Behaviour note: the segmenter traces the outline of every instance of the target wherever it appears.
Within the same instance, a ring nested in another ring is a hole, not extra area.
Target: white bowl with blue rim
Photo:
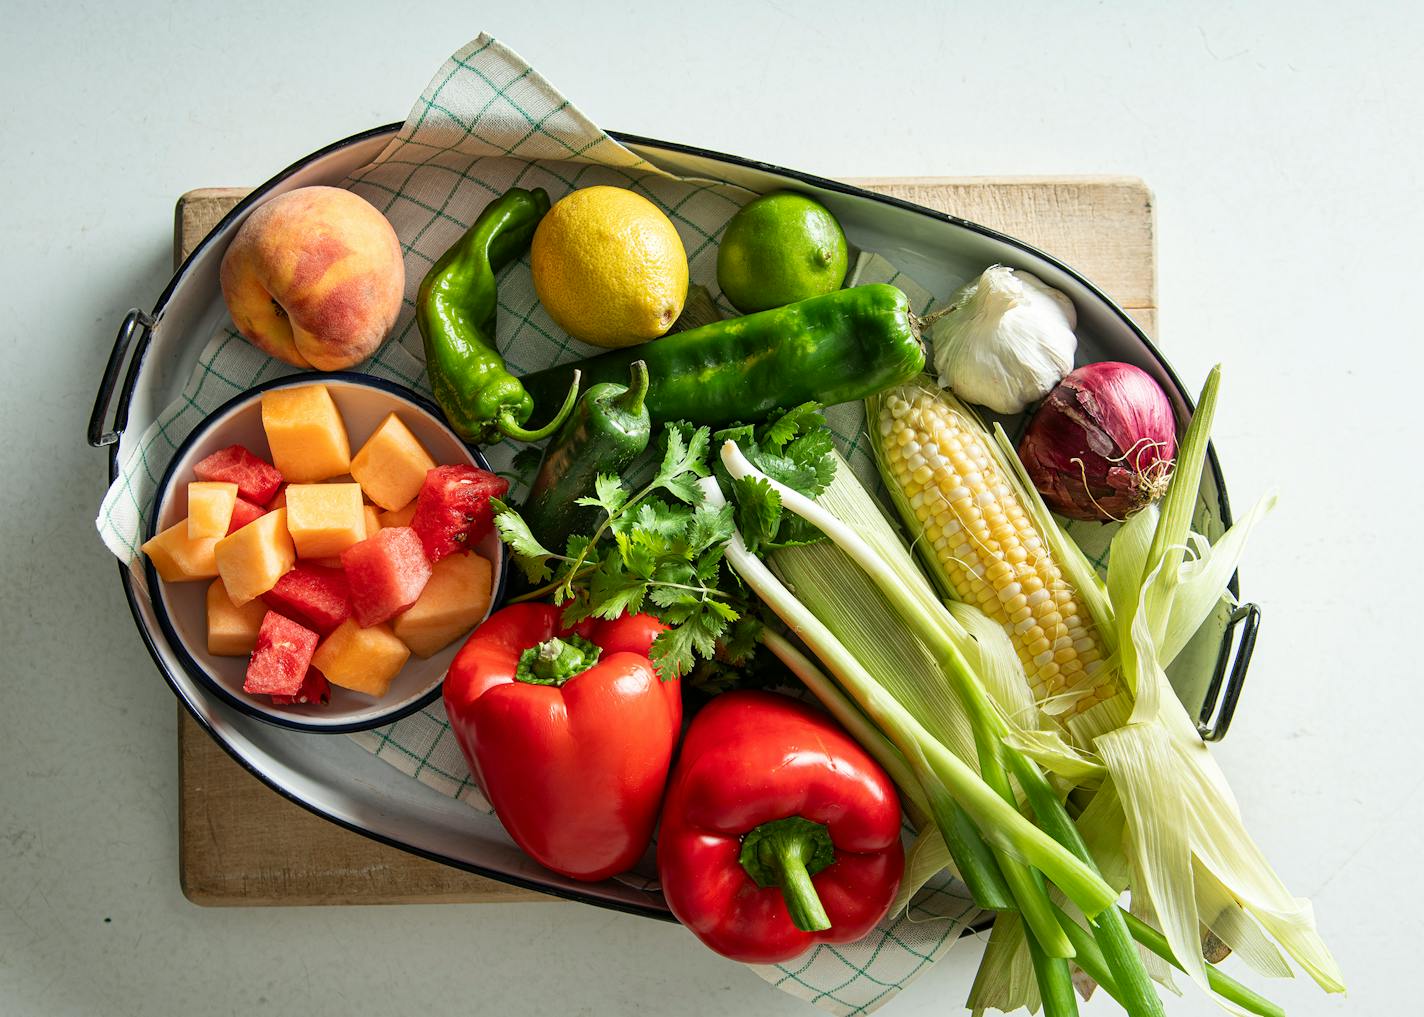
[[[430,704],[439,696],[443,678],[464,640],[460,639],[428,659],[412,655],[379,698],[332,684],[329,704],[275,704],[270,697],[242,691],[248,657],[216,656],[207,652],[206,594],[210,581],[162,582],[150,562],[144,561],[157,622],[185,672],[216,697],[247,716],[282,727],[305,732],[346,733],[387,725]],[[446,424],[433,404],[403,387],[367,375],[340,373],[290,375],[259,385],[235,397],[202,421],[182,442],[160,483],[145,539],[177,523],[187,515],[187,487],[197,463],[217,450],[236,444],[271,462],[271,456],[261,418],[261,398],[269,391],[322,383],[328,388],[341,415],[353,450],[360,448],[390,412],[395,412],[439,465],[459,464],[490,468],[478,450],[464,444]],[[506,574],[504,548],[492,531],[473,549],[492,563],[491,611],[501,598]]]

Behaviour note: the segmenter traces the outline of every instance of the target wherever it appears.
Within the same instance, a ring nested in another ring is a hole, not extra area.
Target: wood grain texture
[[[235,762],[179,707],[180,839],[180,882],[189,901],[208,906],[547,901],[555,899],[447,867],[378,843],[316,817],[267,788]],[[984,225],[1019,238],[1075,267],[1123,306],[1150,336],[1156,333],[1155,226],[1152,193],[1140,179],[1121,177],[1067,177],[1063,178],[881,178],[851,182]],[[178,202],[175,218],[176,265],[248,191],[242,188],[209,188],[187,192]]]

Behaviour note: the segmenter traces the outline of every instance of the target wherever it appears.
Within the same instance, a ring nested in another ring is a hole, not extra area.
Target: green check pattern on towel
[[[631,188],[655,202],[674,222],[688,253],[691,278],[715,292],[716,243],[727,221],[752,195],[739,187],[715,181],[679,178],[657,168],[607,136],[512,51],[484,35],[449,58],[416,104],[401,131],[375,161],[353,174],[345,185],[374,204],[390,220],[402,242],[406,268],[406,301],[392,339],[359,369],[429,394],[413,301],[419,282],[436,259],[463,234],[488,201],[513,186],[545,188],[554,201],[575,188],[601,183]],[[758,974],[784,990],[839,1015],[871,1013],[948,951],[977,912],[960,885],[943,872],[914,900],[908,914],[893,916],[858,944],[818,947],[787,965],[754,967]],[[217,407],[250,387],[294,370],[260,353],[235,332],[229,319],[212,335],[179,399],[157,416],[107,493],[96,524],[106,544],[144,582],[137,551],[163,470],[186,434]],[[441,792],[488,813],[453,738],[440,703],[386,728],[351,736],[379,758]],[[526,258],[508,268],[499,281],[498,344],[513,372],[521,374],[585,355],[587,350],[554,325],[536,299]],[[874,477],[859,405],[836,407],[828,416],[842,452],[864,478]],[[854,282],[891,281],[906,291],[916,311],[928,311],[934,296],[875,254],[860,254]],[[507,442],[486,451],[495,469],[507,471],[515,449]]]

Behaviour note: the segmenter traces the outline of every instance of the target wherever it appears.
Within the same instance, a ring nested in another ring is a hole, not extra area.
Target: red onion
[[[1049,393],[1030,421],[1017,452],[1048,507],[1061,515],[1077,520],[1100,521],[1122,520],[1165,493],[1176,454],[1175,422],[1171,402],[1158,384],[1143,370],[1121,362],[1098,362],[1073,370]]]

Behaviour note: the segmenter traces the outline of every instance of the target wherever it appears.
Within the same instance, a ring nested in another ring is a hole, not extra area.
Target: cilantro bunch
[[[669,627],[653,643],[651,662],[665,676],[687,676],[700,658],[715,665],[717,684],[730,682],[726,667],[738,668],[751,658],[760,629],[759,605],[722,560],[736,527],[755,551],[819,540],[819,533],[794,516],[783,516],[780,498],[763,480],[732,481],[715,461],[724,441],[733,439],[764,473],[812,497],[822,492],[834,474],[831,439],[818,405],[805,403],[762,425],[740,425],[717,432],[683,423],[666,424],[660,436],[658,466],[644,483],[606,473],[597,478],[594,491],[576,501],[601,510],[601,521],[591,532],[572,535],[561,552],[542,546],[513,506],[494,500],[496,530],[535,589],[517,600],[549,598],[564,606],[568,624],[590,617],[613,619],[625,613],[650,613]],[[732,502],[717,510],[704,502],[696,483],[715,472]]]

